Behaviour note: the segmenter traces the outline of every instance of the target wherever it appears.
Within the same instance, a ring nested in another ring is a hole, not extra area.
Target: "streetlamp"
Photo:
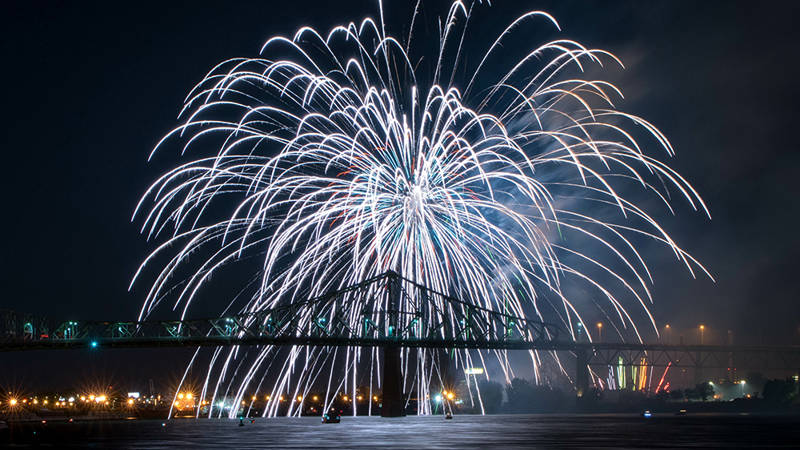
[[[746,380],[740,380],[741,389],[742,397],[746,396],[745,395],[744,391],[744,387],[746,383]]]
[[[603,325],[602,322],[597,322],[596,326],[598,330],[598,342],[601,342],[602,340],[602,329]]]
[[[669,344],[671,340],[670,337],[671,328],[670,324],[667,323],[665,326],[666,343]]]
[[[700,344],[703,345],[704,343],[704,334],[705,326],[704,324],[700,324],[699,326],[700,336]]]

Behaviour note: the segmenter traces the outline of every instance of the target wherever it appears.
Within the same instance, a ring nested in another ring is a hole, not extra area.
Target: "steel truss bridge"
[[[314,298],[261,309],[257,311],[207,319],[160,321],[67,321],[48,328],[46,322],[26,316],[15,318],[0,337],[0,351],[17,350],[84,348],[92,346],[113,347],[152,347],[250,345],[377,346],[421,347],[432,348],[518,349],[558,342],[559,327],[474,305],[410,281],[393,272],[388,272],[358,284]]]
[[[349,287],[306,300],[280,304],[250,312],[207,319],[160,321],[69,321],[53,325],[39,318],[0,312],[0,351],[47,349],[226,346],[235,345],[273,345],[382,347],[385,352],[384,380],[388,385],[400,380],[399,348],[532,350],[550,352],[569,352],[576,360],[575,383],[578,397],[589,388],[589,367],[596,366],[640,365],[644,359],[648,365],[701,368],[736,368],[795,370],[800,369],[800,346],[688,345],[577,342],[568,337],[562,339],[557,325],[527,319],[518,314],[497,311],[471,304],[413,282],[393,272],[388,272]]]

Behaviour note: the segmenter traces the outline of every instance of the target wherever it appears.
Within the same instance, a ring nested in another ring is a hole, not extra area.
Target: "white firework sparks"
[[[170,235],[144,262],[134,278],[159,254],[172,252],[148,292],[140,316],[147,316],[165,296],[173,296],[183,318],[200,290],[220,267],[257,256],[263,262],[242,311],[253,312],[318,295],[393,270],[413,281],[488,309],[541,320],[558,320],[572,335],[583,322],[581,305],[564,288],[567,282],[590,291],[621,337],[641,339],[641,317],[657,333],[649,308],[652,277],[636,245],[648,239],[665,245],[690,270],[706,271],[674,241],[628,192],[647,193],[671,210],[670,189],[695,209],[709,214],[698,194],[678,173],[643,150],[646,144],[672,156],[669,141],[649,122],[616,109],[613,103],[622,93],[609,82],[579,78],[587,65],[622,64],[613,54],[559,38],[510,58],[512,41],[532,29],[561,31],[555,19],[545,12],[533,11],[517,18],[493,41],[470,40],[469,24],[476,6],[455,1],[440,24],[437,52],[416,52],[414,35],[420,5],[415,9],[408,37],[402,39],[387,32],[380,2],[380,18],[338,26],[325,33],[304,26],[291,37],[270,37],[257,58],[236,58],[220,63],[190,92],[180,116],[184,121],[157,144],[183,139],[184,150],[213,141],[215,152],[169,171],[146,190],[133,216],[143,215],[143,231],[150,238]],[[264,414],[277,414],[279,394],[303,397],[323,371],[345,374],[327,379],[326,408],[339,391],[354,393],[357,383],[372,385],[378,362],[374,349],[292,349],[284,353],[268,346],[249,354],[240,348],[215,350],[201,396],[230,397],[237,406],[248,391],[265,389],[272,394]],[[426,350],[416,350],[417,367],[409,372],[419,399],[424,399],[436,374]],[[540,377],[541,355],[531,352],[535,377]],[[483,47],[477,57],[465,58],[465,46]],[[508,377],[512,376],[504,352],[496,352]],[[470,364],[476,353],[464,350],[457,359]],[[293,401],[287,413],[299,414],[303,405]],[[419,413],[431,412],[430,402],[419,401]],[[199,252],[200,264],[189,256]]]

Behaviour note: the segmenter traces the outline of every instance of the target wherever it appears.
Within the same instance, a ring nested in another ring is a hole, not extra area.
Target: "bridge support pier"
[[[401,348],[397,346],[383,346],[384,363],[383,368],[381,417],[400,417],[405,415],[405,401],[402,389],[402,375],[400,355]]]
[[[583,349],[576,350],[576,372],[575,377],[576,397],[579,405],[585,403],[585,397],[589,391],[589,382],[588,355],[587,350]]]

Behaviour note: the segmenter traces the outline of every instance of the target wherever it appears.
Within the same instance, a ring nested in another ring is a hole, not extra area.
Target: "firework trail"
[[[158,267],[140,314],[144,318],[168,297],[183,319],[197,295],[221,267],[256,260],[261,264],[250,284],[240,293],[246,301],[235,308],[248,313],[316,296],[392,270],[417,283],[489,309],[536,319],[558,321],[574,338],[588,304],[604,313],[621,339],[641,339],[644,328],[658,333],[649,310],[651,275],[638,247],[647,240],[662,244],[692,273],[705,270],[672,240],[641,202],[655,200],[670,212],[678,199],[707,214],[706,206],[688,182],[664,163],[644,151],[646,145],[669,157],[674,151],[662,133],[644,119],[616,110],[614,103],[623,94],[609,82],[581,78],[588,66],[623,65],[614,55],[562,37],[529,49],[531,32],[561,32],[556,20],[545,12],[530,12],[517,18],[493,40],[470,38],[474,12],[486,6],[455,1],[439,21],[438,40],[418,38],[421,5],[417,3],[407,37],[388,32],[382,4],[378,2],[379,18],[338,26],[325,33],[305,26],[289,37],[268,38],[258,57],[229,59],[215,66],[187,96],[179,125],[160,141],[152,153],[170,142],[182,142],[184,153],[215,149],[162,175],[143,195],[135,212],[148,239],[164,241],[143,263],[133,281],[151,264]],[[379,361],[374,349],[265,348],[218,349],[211,355],[202,397],[232,398],[235,406],[254,390],[272,393],[265,414],[277,414],[279,394],[300,398],[315,385],[327,385],[326,407],[338,392],[354,392],[357,385],[376,385]],[[423,400],[437,381],[439,366],[432,352],[405,350],[407,386]],[[487,365],[487,352],[455,351],[456,365]],[[531,352],[534,376],[539,380],[545,355]],[[513,375],[505,352],[494,352],[507,379]],[[300,414],[303,401],[292,401],[287,414]],[[419,401],[419,413],[430,413],[430,401]],[[468,401],[481,405],[479,392]]]

